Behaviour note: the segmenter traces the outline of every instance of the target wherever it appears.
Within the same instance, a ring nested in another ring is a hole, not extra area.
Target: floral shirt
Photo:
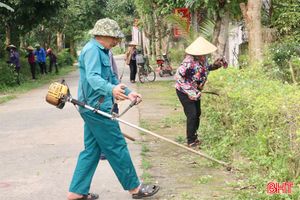
[[[175,75],[176,84],[175,85],[176,89],[188,95],[188,97],[192,100],[199,100],[201,96],[201,92],[199,88],[201,88],[205,85],[209,71],[210,66],[208,64],[202,65],[197,61],[196,60],[195,61],[193,56],[187,55],[181,64],[177,71]]]

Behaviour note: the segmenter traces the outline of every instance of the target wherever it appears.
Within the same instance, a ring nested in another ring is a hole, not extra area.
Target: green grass
[[[241,70],[230,68],[229,69],[212,72],[205,90],[210,91],[219,91],[220,97],[206,94],[202,96],[202,111],[200,131],[201,138],[204,142],[202,150],[216,158],[229,162],[233,162],[234,165],[243,171],[238,175],[242,181],[237,185],[240,189],[254,184],[255,189],[245,189],[237,191],[236,199],[265,199],[269,200],[290,199],[300,199],[300,177],[296,175],[300,170],[299,166],[300,162],[300,152],[299,148],[300,144],[300,94],[299,86],[284,84],[280,81],[270,79],[258,68],[247,69]],[[165,105],[175,109],[181,106],[177,98],[174,87],[174,81],[168,81],[164,82],[156,82],[149,84],[139,85],[139,91],[150,89],[157,92],[148,92],[143,93],[144,98],[159,102],[160,105]],[[185,126],[185,117],[183,113],[175,113],[168,117],[162,118],[159,123],[152,125],[145,120],[141,123],[152,130],[157,129],[174,127],[181,128]],[[290,181],[294,183],[293,192],[291,195],[266,195],[266,188],[267,182],[274,180],[279,182]],[[208,177],[200,177],[197,183],[202,184],[211,179]],[[185,139],[178,135],[175,140],[180,142]],[[181,199],[188,199],[193,197],[186,194]]]
[[[143,169],[147,170],[151,168],[151,164],[148,160],[144,159],[142,159],[142,165]]]
[[[77,69],[73,66],[68,66],[70,67],[65,67],[61,68],[58,75],[53,73],[42,76],[38,76],[36,81],[28,80],[21,82],[21,85],[15,85],[10,87],[6,87],[2,86],[0,89],[0,104],[6,102],[15,98],[20,94],[25,93],[33,89],[37,88],[54,81],[60,80],[60,78]]]
[[[185,192],[181,194],[181,200],[196,200],[198,199],[192,196],[194,195],[190,194],[187,194],[189,193]]]
[[[208,175],[204,175],[202,176],[198,178],[197,178],[196,182],[198,183],[196,184],[207,184],[212,178],[212,176]]]

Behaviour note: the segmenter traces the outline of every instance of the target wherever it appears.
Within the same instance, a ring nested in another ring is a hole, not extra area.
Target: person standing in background
[[[40,67],[40,70],[41,74],[47,74],[46,65],[46,53],[44,49],[45,48],[43,48],[38,44],[35,45],[36,50],[34,52],[35,57],[36,55],[36,60]]]
[[[30,69],[33,81],[34,80],[36,80],[35,71],[36,69],[35,68],[36,62],[35,64],[35,59],[34,52],[33,54],[34,48],[32,46],[28,46],[26,50],[28,51],[26,52],[28,52],[26,56],[28,60],[29,66],[30,64]]]
[[[138,45],[135,41],[131,41],[128,45],[128,49],[126,53],[125,54],[125,60],[127,65],[129,65],[130,69],[130,81],[131,83],[135,83],[136,81],[135,82],[137,72],[136,57],[137,52],[136,51],[136,46]]]
[[[21,69],[20,61],[20,57],[16,46],[11,44],[11,45],[8,46],[9,54],[9,59],[8,63],[9,63],[14,66],[14,70],[17,74],[17,84],[20,85],[20,67]]]
[[[52,67],[54,64],[55,68],[55,73],[58,74],[58,68],[57,61],[57,57],[53,52],[51,48],[48,48],[47,51],[47,55],[49,58],[49,73],[53,72],[52,71]]]

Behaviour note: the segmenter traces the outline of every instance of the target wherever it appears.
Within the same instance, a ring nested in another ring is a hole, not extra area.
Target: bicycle
[[[155,81],[156,77],[156,74],[153,68],[149,65],[145,65],[137,64],[138,68],[138,74],[139,80],[142,84],[143,83],[146,81],[151,82]]]
[[[151,82],[155,81],[156,77],[156,74],[153,68],[149,65],[149,61],[148,57],[143,55],[141,52],[141,50],[138,50],[137,53],[136,58],[136,62],[138,69],[138,74],[139,80],[142,84],[143,83],[146,81]]]

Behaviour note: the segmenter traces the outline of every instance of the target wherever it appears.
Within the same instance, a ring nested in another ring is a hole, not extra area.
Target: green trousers
[[[138,178],[129,153],[125,139],[120,130],[119,124],[117,121],[109,119],[98,114],[89,111],[80,114],[84,120],[84,143],[85,149],[80,154],[78,158],[77,165],[75,169],[69,191],[75,193],[84,195],[88,194],[93,176],[99,161],[101,152],[104,153],[113,170],[124,189],[125,190],[130,190],[138,187],[140,183]]]

